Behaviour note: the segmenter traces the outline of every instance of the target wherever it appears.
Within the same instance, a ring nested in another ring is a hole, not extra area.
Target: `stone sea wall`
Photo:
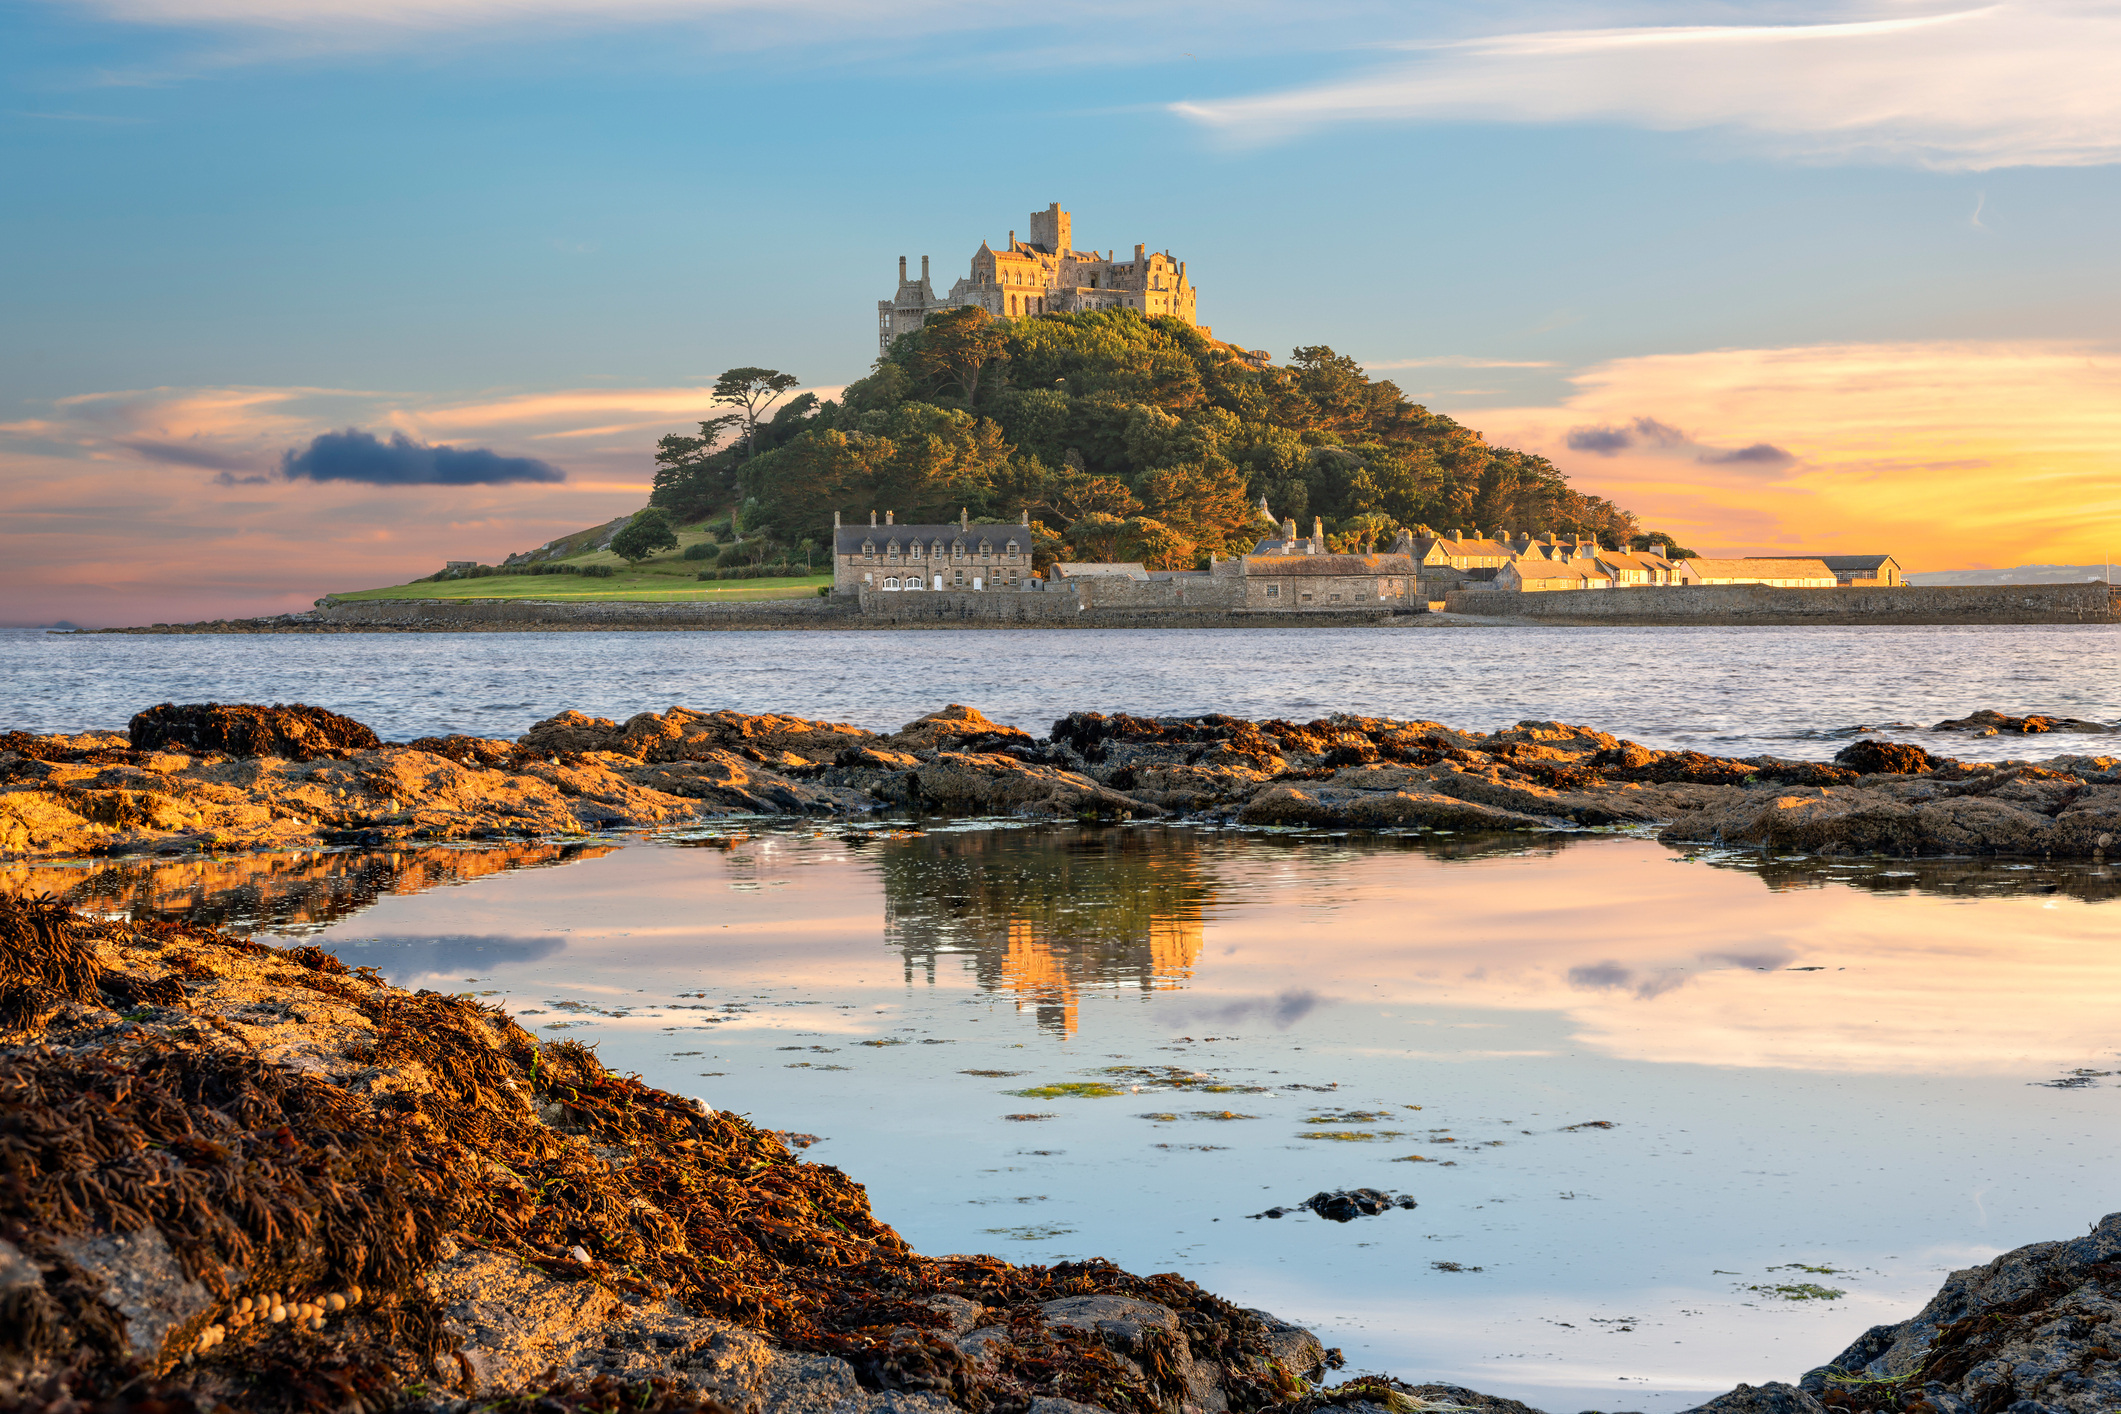
[[[489,600],[329,600],[313,611],[267,618],[90,631],[132,634],[397,632],[650,631],[700,631],[850,629],[1345,627],[1417,622],[1423,609],[1352,609],[1341,611],[1273,611],[1084,605],[1066,588],[1039,592],[922,591],[917,593],[864,591],[858,596],[721,603],[685,602]]]
[[[1747,585],[1686,586],[1522,594],[1490,590],[1464,590],[1447,594],[1448,612],[1577,625],[1702,625],[1707,626],[2028,624],[2121,622],[2121,594],[2105,584],[1800,589]]]

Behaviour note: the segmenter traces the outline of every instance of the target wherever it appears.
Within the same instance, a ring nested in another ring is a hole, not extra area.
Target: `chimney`
[[[1289,518],[1284,522],[1283,531],[1286,540],[1292,541],[1297,538],[1296,524],[1293,518]]]
[[[1311,534],[1312,542],[1311,553],[1320,553],[1323,548],[1324,533],[1322,523],[1322,518],[1315,516]]]
[[[907,257],[902,255],[899,259],[899,281],[902,286],[905,283],[907,278]]]
[[[834,524],[836,529],[841,528],[841,513],[836,509]]]
[[[886,510],[884,524],[889,527],[894,524],[895,511]]]
[[[1020,517],[1020,525],[1027,527],[1029,523],[1028,518],[1028,508],[1024,508]]]
[[[871,513],[871,525],[873,529],[877,524],[877,512],[873,509]]]
[[[929,281],[929,256],[923,255],[921,263],[921,280],[924,285]]]
[[[1136,243],[1134,261],[1137,266],[1145,264],[1145,243]]]
[[[969,528],[969,520],[967,510],[961,506],[960,521],[960,532],[965,533]]]

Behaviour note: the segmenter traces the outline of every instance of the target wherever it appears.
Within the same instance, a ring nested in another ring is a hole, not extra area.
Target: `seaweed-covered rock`
[[[0,995],[20,998],[0,1026],[0,1406],[169,1408],[465,1410],[941,1414],[953,1409],[1258,1410],[1322,1371],[1318,1343],[1169,1274],[1141,1278],[1098,1261],[1018,1268],[988,1257],[923,1258],[871,1212],[865,1190],[832,1167],[805,1163],[769,1130],[607,1069],[583,1046],[539,1040],[471,997],[405,992],[312,946],[282,951],[194,926],[80,917],[48,902],[0,901]]]
[[[1835,764],[1862,775],[1891,774],[1901,775],[1927,773],[1953,763],[1933,757],[1920,745],[1865,739],[1852,742],[1835,754]]]
[[[943,752],[910,774],[911,798],[924,808],[963,814],[1009,814],[1123,819],[1156,817],[1165,813],[1162,808],[1115,791],[1081,774],[1055,767],[1029,764],[1014,757],[989,753]]]
[[[264,706],[253,704],[164,704],[134,715],[129,725],[130,745],[137,750],[174,750],[195,754],[216,753],[239,757],[281,757],[299,761],[377,747],[380,738],[364,724],[326,709],[301,704]]]
[[[2004,733],[2033,734],[2061,731],[2104,732],[2114,729],[2106,723],[2068,717],[2057,717],[2035,714],[2022,717],[2014,717],[1989,709],[1980,709],[1963,718],[1940,721],[1929,728],[1934,731],[1963,731],[1981,735],[1992,735]]]

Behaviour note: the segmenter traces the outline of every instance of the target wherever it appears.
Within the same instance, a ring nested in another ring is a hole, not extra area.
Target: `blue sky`
[[[0,485],[17,572],[36,577],[37,614],[119,612],[152,588],[113,582],[119,505],[210,567],[242,536],[244,571],[204,570],[199,603],[266,608],[423,571],[446,553],[489,559],[639,505],[653,438],[706,412],[699,385],[732,364],[766,363],[828,388],[864,373],[899,254],[934,256],[939,286],[1052,199],[1073,210],[1078,245],[1167,248],[1185,260],[1217,335],[1285,357],[1295,344],[1328,343],[1505,444],[1528,446],[1703,550],[1885,548],[1928,568],[2098,557],[2114,526],[2120,432],[2121,4],[1076,4],[1032,25],[1005,6],[389,0],[48,0],[0,6],[0,247],[11,275],[0,295]],[[348,426],[539,457],[569,473],[564,487],[346,489],[225,484],[321,431]],[[1574,453],[1568,432],[1638,418],[1683,429],[1686,448],[1774,443],[1793,455],[1779,470],[1714,470],[1666,445]]]

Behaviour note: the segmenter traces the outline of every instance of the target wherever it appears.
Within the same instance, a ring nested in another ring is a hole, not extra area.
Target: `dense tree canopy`
[[[1276,518],[1323,519],[1335,548],[1372,549],[1414,524],[1589,535],[1616,549],[1641,536],[1633,516],[1606,500],[1576,491],[1547,459],[1488,445],[1477,432],[1410,402],[1392,382],[1370,379],[1355,361],[1323,346],[1298,348],[1287,366],[1257,367],[1182,321],[1117,310],[1001,321],[967,308],[905,336],[835,403],[800,396],[734,446],[716,450],[710,423],[699,438],[664,438],[654,502],[692,518],[736,501],[744,524],[789,545],[826,536],[836,510],[855,522],[888,507],[904,522],[954,520],[961,509],[982,520],[1015,521],[1024,510],[1051,532],[1053,552],[1084,559],[1138,558],[1171,569],[1246,549],[1267,530],[1257,510],[1264,494]]]

